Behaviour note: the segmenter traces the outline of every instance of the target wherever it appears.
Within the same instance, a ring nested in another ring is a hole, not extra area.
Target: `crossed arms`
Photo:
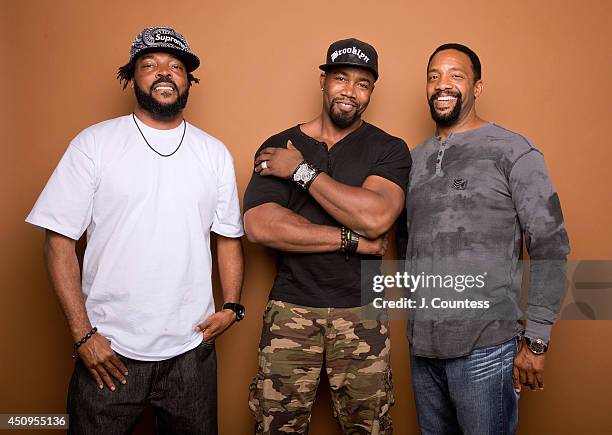
[[[321,173],[310,186],[309,194],[325,211],[341,224],[359,233],[361,237],[357,253],[383,255],[387,245],[386,233],[394,223],[404,206],[404,192],[400,186],[382,177],[374,175],[368,176],[361,187],[349,186],[336,181],[325,173]],[[267,202],[249,209],[244,216],[245,230],[250,241],[275,249],[288,252],[312,253],[337,251],[340,247],[340,229],[333,226],[314,224],[304,217],[281,205],[273,202]],[[288,148],[265,148],[255,159],[256,171],[260,174],[252,176],[276,177],[287,180],[303,158],[301,153],[290,145]],[[262,170],[257,167],[264,159],[269,162],[269,167]]]

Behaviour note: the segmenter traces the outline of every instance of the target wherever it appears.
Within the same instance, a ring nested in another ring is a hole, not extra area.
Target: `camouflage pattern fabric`
[[[390,359],[390,342],[387,317],[382,313],[378,320],[364,320],[363,313],[366,307],[346,308],[311,308],[279,301],[271,300],[266,307],[258,357],[259,365],[258,372],[250,386],[249,406],[256,420],[255,434],[307,434],[310,420],[311,407],[315,399],[321,368],[325,366],[330,385],[335,417],[345,434],[362,434],[385,435],[392,433],[391,420],[389,410],[394,401],[392,390]]]

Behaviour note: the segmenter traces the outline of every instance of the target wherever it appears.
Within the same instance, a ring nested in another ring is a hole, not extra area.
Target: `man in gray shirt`
[[[414,149],[412,170],[407,198],[407,231],[406,268],[412,275],[452,277],[451,290],[420,288],[419,294],[427,296],[427,310],[418,310],[409,325],[412,378],[420,428],[423,434],[468,433],[472,434],[511,433],[516,432],[518,400],[521,385],[537,390],[543,388],[544,360],[552,326],[560,307],[569,244],[558,199],[547,173],[542,153],[526,138],[480,118],[476,113],[475,104],[483,89],[480,61],[472,50],[460,44],[446,44],[437,48],[429,59],[427,74],[427,95],[432,117],[436,124],[435,134]],[[531,259],[526,326],[519,321],[523,314],[519,308],[522,279],[522,251],[524,239]]]

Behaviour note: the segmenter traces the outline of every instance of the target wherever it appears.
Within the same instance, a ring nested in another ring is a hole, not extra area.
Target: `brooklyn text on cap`
[[[143,30],[134,40],[131,46],[129,62],[131,63],[142,54],[158,51],[168,52],[175,55],[181,59],[185,65],[187,72],[191,72],[198,68],[200,64],[200,60],[191,50],[187,41],[182,34],[171,28],[167,27],[150,27]]]
[[[326,63],[319,66],[320,70],[327,71],[333,67],[343,65],[361,67],[370,70],[374,75],[375,81],[378,77],[378,58],[376,50],[369,44],[354,38],[350,38],[337,41],[331,44],[328,49],[326,59]]]

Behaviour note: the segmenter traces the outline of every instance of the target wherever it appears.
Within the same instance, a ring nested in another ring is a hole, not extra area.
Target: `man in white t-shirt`
[[[75,343],[73,356],[77,359],[68,394],[71,433],[128,434],[147,405],[153,408],[158,433],[217,434],[215,339],[245,312],[239,303],[243,273],[243,257],[240,239],[243,233],[232,157],[223,143],[185,121],[182,112],[187,102],[191,84],[199,81],[191,74],[201,63],[181,34],[170,28],[157,27],[144,29],[132,43],[129,62],[119,69],[118,77],[125,87],[131,83],[137,102],[134,113],[90,126],[73,139],[26,221],[46,230],[45,256],[52,284],[65,314]],[[222,309],[216,313],[212,294],[210,232],[216,233],[217,258],[224,301]],[[87,230],[87,243],[81,280],[74,242]]]

